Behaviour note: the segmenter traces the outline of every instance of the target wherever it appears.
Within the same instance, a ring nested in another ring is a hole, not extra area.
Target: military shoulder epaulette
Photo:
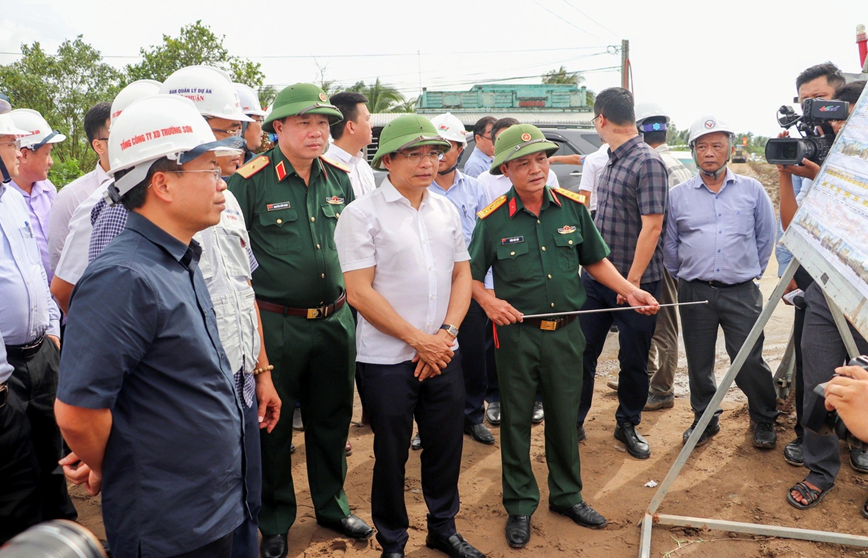
[[[507,195],[502,195],[497,198],[490,204],[486,207],[477,213],[478,218],[484,219],[491,214],[505,203],[507,199]]]
[[[580,194],[567,190],[558,187],[553,189],[556,193],[574,201],[581,204],[586,205],[586,198],[584,195]]]
[[[333,167],[343,171],[350,174],[351,170],[350,167],[345,164],[341,162],[329,159],[324,156],[320,156],[321,160],[325,163]]]
[[[271,160],[266,156],[263,155],[252,160],[238,169],[236,173],[241,175],[243,178],[248,179],[271,164]]]

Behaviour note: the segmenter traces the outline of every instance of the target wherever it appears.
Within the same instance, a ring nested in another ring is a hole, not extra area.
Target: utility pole
[[[621,45],[621,72],[622,82],[621,86],[625,89],[629,89],[630,74],[629,63],[629,40],[622,40]]]

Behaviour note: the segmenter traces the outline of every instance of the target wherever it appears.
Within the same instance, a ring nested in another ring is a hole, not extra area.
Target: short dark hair
[[[866,80],[861,80],[859,81],[855,81],[838,88],[834,96],[834,99],[848,102],[852,107],[859,99],[866,85]]]
[[[828,84],[834,88],[842,87],[847,81],[840,69],[833,62],[826,62],[809,67],[796,78],[796,87],[797,91],[804,84],[821,77],[826,77]]]
[[[496,121],[495,117],[491,116],[484,116],[478,120],[474,125],[472,130],[474,138],[477,136],[484,137],[486,129],[489,125],[493,126]]]
[[[369,102],[368,98],[360,93],[350,91],[346,91],[334,95],[330,97],[330,102],[339,109],[343,116],[343,120],[330,126],[330,132],[333,139],[337,140],[343,135],[346,125],[349,121],[355,121],[358,116],[358,104]]]
[[[644,141],[649,144],[654,145],[661,144],[666,142],[667,134],[666,130],[664,129],[660,131],[642,132]],[[666,124],[666,118],[661,116],[655,117],[646,118],[642,123],[643,125],[650,124]]]
[[[121,202],[128,212],[145,205],[148,188],[155,173],[160,172],[172,172],[182,170],[181,165],[174,161],[169,160],[167,157],[162,157],[154,162],[149,169],[147,174],[144,180],[135,186],[121,198]],[[115,180],[126,174],[115,173]]]
[[[510,127],[521,123],[516,119],[511,117],[506,117],[496,120],[493,125],[490,132],[492,141],[494,141],[500,131]]]
[[[84,122],[85,133],[89,143],[92,147],[92,142],[99,137],[98,134],[106,128],[106,121],[110,118],[111,112],[111,103],[105,102],[100,102],[89,109],[85,115]]]
[[[634,99],[632,93],[626,89],[618,87],[613,87],[602,90],[596,97],[593,108],[595,117],[603,114],[607,119],[620,126],[635,125]]]

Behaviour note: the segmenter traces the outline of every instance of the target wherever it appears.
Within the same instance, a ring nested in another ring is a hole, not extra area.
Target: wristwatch
[[[440,329],[445,330],[448,334],[454,338],[457,338],[458,332],[459,334],[459,330],[456,326],[449,324],[445,324],[440,326]]]

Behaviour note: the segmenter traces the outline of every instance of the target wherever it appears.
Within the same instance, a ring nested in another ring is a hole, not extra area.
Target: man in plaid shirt
[[[595,223],[611,252],[608,257],[619,272],[637,287],[657,296],[663,272],[662,233],[668,198],[668,173],[660,156],[638,134],[635,118],[633,95],[625,89],[609,88],[598,94],[594,106],[594,126],[603,141],[609,144],[609,160],[598,183],[597,193],[598,201]],[[624,443],[629,454],[638,459],[650,458],[650,447],[645,439],[636,432],[648,394],[647,358],[656,323],[656,316],[647,316],[632,312],[603,312],[580,315],[581,326],[587,342],[583,357],[583,379],[582,398],[577,421],[580,441],[585,435],[583,424],[592,402],[596,365],[610,327],[613,323],[618,326],[620,349],[619,406],[616,412],[615,438]],[[583,271],[582,280],[588,297],[583,309],[613,308],[623,304],[622,298]]]

